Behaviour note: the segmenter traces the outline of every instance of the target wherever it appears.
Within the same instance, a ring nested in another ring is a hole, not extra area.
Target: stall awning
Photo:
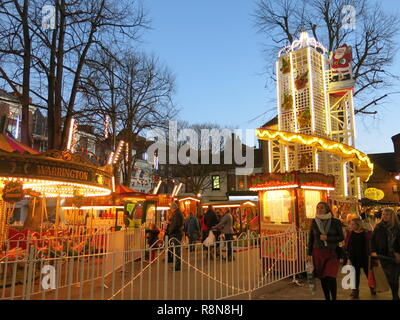
[[[0,150],[8,152],[15,152],[24,153],[35,154],[39,154],[40,152],[29,147],[25,145],[11,137],[7,136],[3,134],[0,134]]]

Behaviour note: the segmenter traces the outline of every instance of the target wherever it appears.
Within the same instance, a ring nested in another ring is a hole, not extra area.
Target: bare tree
[[[353,76],[356,82],[355,96],[359,96],[364,103],[362,107],[355,109],[356,113],[374,113],[378,112],[366,110],[380,102],[388,95],[387,89],[392,85],[392,81],[398,78],[390,70],[397,48],[395,44],[395,38],[399,31],[399,15],[392,13],[385,13],[379,4],[371,5],[365,0],[304,0],[300,1],[288,0],[259,0],[254,15],[256,25],[259,31],[271,38],[274,44],[268,46],[266,52],[270,52],[266,62],[273,67],[278,48],[293,42],[301,30],[310,31],[316,39],[324,44],[331,52],[344,42],[353,47]],[[356,11],[356,28],[343,28],[343,22],[346,17],[346,10],[342,11],[347,6],[353,6]],[[274,73],[272,68],[266,71],[272,78]],[[379,90],[381,94],[377,97],[375,93]]]
[[[140,135],[145,135],[146,131],[156,128],[166,128],[169,120],[176,116],[177,112],[173,102],[173,97],[175,90],[175,79],[171,72],[165,67],[161,65],[155,57],[149,57],[144,54],[135,53],[131,51],[115,54],[108,50],[103,50],[100,54],[93,57],[84,72],[81,85],[87,105],[84,110],[86,114],[90,116],[92,123],[103,123],[106,116],[110,116],[114,150],[117,139],[125,141],[128,147],[128,157],[121,157],[123,182],[126,186],[130,185],[133,169],[137,158],[147,150],[148,144]],[[119,173],[119,162],[114,172]]]
[[[29,130],[29,116],[30,94],[30,72],[32,64],[32,36],[29,24],[30,6],[29,0],[20,1],[14,0],[0,1],[0,79],[3,79],[8,86],[17,95],[22,107],[21,140],[24,144],[32,146],[32,139]],[[20,86],[23,90],[18,90]]]
[[[158,174],[163,180],[174,180],[184,184],[195,194],[202,193],[206,190],[212,187],[212,173],[217,172],[227,172],[236,166],[232,163],[224,164],[224,156],[225,148],[228,143],[232,143],[232,138],[231,129],[225,130],[225,135],[220,133],[224,133],[219,125],[210,123],[190,124],[184,121],[179,121],[176,128],[180,131],[179,137],[170,137],[166,131],[167,145],[166,156],[166,164],[161,165]],[[178,153],[177,163],[170,156],[169,150],[172,146],[176,146]],[[214,140],[209,137],[207,133],[211,133],[213,129],[219,138]],[[188,128],[186,140],[180,135]],[[208,160],[206,164],[201,157],[205,156]],[[221,175],[220,183],[224,181]]]
[[[123,47],[128,43],[138,39],[140,30],[148,26],[148,22],[139,1],[135,0],[50,0],[24,0],[24,7],[20,6],[18,0],[1,1],[1,8],[8,16],[1,21],[0,41],[18,46],[2,53],[7,54],[7,61],[1,61],[4,70],[10,70],[6,76],[1,71],[2,77],[12,88],[24,81],[25,94],[23,90],[24,99],[29,101],[29,92],[35,96],[38,101],[48,106],[48,120],[49,148],[60,149],[65,147],[71,119],[80,108],[80,93],[79,88],[83,70],[91,53],[98,48],[111,44],[116,48]],[[46,30],[42,26],[43,15],[41,10],[46,5],[53,5],[55,23],[54,27]],[[28,74],[31,78],[30,87],[27,91]],[[24,64],[16,63],[16,59],[24,59]],[[14,56],[14,64],[10,67],[11,55]],[[7,33],[11,21],[14,29]]]

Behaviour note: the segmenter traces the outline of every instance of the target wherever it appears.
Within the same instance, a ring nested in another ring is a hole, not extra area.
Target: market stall
[[[202,206],[204,212],[206,212],[209,205],[211,205],[217,214],[218,215],[223,215],[225,211],[229,209],[233,217],[234,221],[234,229],[238,235],[249,230],[259,232],[258,223],[258,202],[254,201],[244,200],[242,201],[223,201],[204,203]]]
[[[192,213],[196,216],[198,216],[200,207],[201,198],[200,197],[192,196],[181,196],[177,198],[178,200],[179,208],[186,218],[187,217],[188,217],[190,213]]]
[[[329,192],[334,190],[334,185],[335,181],[334,177],[318,173],[308,173],[293,172],[289,173],[274,173],[255,175],[250,177],[251,182],[250,191],[258,191],[259,195],[260,225],[260,230],[262,235],[283,233],[290,227],[294,226],[303,230],[308,230],[310,226],[311,221],[315,216],[316,205],[321,201],[327,201],[329,196]]]
[[[0,237],[4,240],[8,237],[7,227],[12,213],[9,203],[15,206],[15,203],[25,198],[29,199],[29,213],[26,223],[30,228],[39,230],[44,221],[44,217],[47,213],[46,203],[43,199],[56,198],[54,226],[56,235],[60,222],[60,199],[65,198],[72,198],[79,201],[86,197],[105,196],[111,194],[112,184],[112,171],[110,166],[104,167],[96,167],[79,156],[68,151],[52,151],[41,153],[22,145],[10,137],[0,136],[0,141],[9,141],[15,149],[19,147],[23,150],[12,152],[2,146],[0,150],[0,188],[5,193],[1,205],[2,210],[1,215]]]

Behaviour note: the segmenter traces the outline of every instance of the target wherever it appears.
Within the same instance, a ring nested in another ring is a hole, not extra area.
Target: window
[[[289,191],[285,190],[278,190],[274,191],[266,191],[264,195],[263,207],[263,221],[268,222],[268,216],[271,221],[276,223],[289,222],[293,222],[292,216],[292,198]]]
[[[214,175],[216,176],[212,176],[212,190],[220,190],[220,176],[218,175]]]
[[[309,218],[313,218],[315,217],[317,204],[321,201],[321,193],[320,191],[310,190],[305,190],[304,193],[305,197],[306,217]]]

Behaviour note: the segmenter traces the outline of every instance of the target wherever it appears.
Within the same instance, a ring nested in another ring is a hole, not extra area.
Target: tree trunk
[[[22,103],[22,110],[21,133],[21,139],[22,143],[28,145],[30,148],[32,145],[32,139],[30,131],[29,107],[30,103],[30,73],[31,51],[31,43],[29,31],[28,12],[29,0],[25,0],[24,5],[22,18],[23,32],[24,43],[23,70],[23,83],[21,105]]]

